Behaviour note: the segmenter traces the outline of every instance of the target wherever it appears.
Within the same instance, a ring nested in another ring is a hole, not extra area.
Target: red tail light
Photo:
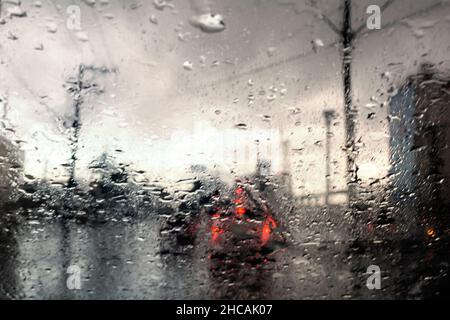
[[[264,222],[262,227],[261,234],[261,244],[264,246],[270,240],[272,229],[276,228],[277,226],[277,224],[275,220],[270,216],[268,216]]]
[[[272,228],[276,228],[277,226],[277,225],[276,221],[271,217],[273,216],[269,216],[267,219],[267,220],[272,226]]]
[[[236,187],[235,193],[237,196],[241,196],[243,194],[244,190],[242,187],[238,187],[237,189]]]
[[[223,233],[223,230],[217,226],[213,225],[211,228],[211,238],[213,242],[216,242],[221,234]]]
[[[268,222],[264,222],[262,229],[261,238],[261,244],[264,245],[269,241],[271,233],[271,229]]]
[[[235,210],[236,214],[239,216],[241,216],[245,214],[246,213],[246,209],[243,207],[237,207]]]

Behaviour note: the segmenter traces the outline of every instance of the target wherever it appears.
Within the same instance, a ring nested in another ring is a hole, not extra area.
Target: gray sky
[[[88,178],[87,164],[104,152],[114,153],[115,148],[123,150],[117,158],[149,172],[150,177],[177,179],[186,175],[191,164],[202,163],[229,178],[231,168],[239,174],[251,173],[255,164],[255,139],[259,139],[262,155],[272,160],[274,173],[287,171],[292,174],[294,191],[298,194],[323,193],[325,184],[325,145],[326,131],[323,110],[335,110],[337,117],[332,123],[331,148],[331,181],[335,190],[345,190],[345,172],[343,97],[339,36],[316,14],[322,12],[337,26],[341,26],[341,1],[252,0],[242,1],[227,0],[169,1],[172,5],[159,10],[152,1],[97,1],[90,7],[87,1],[35,1],[23,0],[20,8],[26,12],[26,17],[7,16],[16,10],[16,4],[4,3],[1,12],[6,24],[0,24],[0,95],[7,98],[9,108],[7,122],[15,131],[0,133],[24,141],[26,171],[40,178],[47,169],[47,178],[64,179],[67,173],[61,164],[68,161],[70,149],[61,121],[72,113],[72,102],[63,85],[81,63],[117,70],[106,74],[95,73],[95,80],[105,91],[101,94],[88,96],[82,108],[83,125],[79,158],[79,174]],[[397,0],[382,13],[382,29],[369,32],[363,27],[355,43],[353,59],[353,79],[354,101],[360,111],[356,137],[361,137],[358,163],[363,181],[367,183],[386,175],[389,165],[389,137],[388,108],[379,106],[388,99],[387,88],[398,86],[425,61],[440,63],[441,70],[448,70],[450,7],[448,2],[425,11],[440,1]],[[222,15],[227,26],[223,32],[205,33],[189,24],[189,18],[210,12]],[[365,25],[365,10],[370,3],[382,5],[385,1],[354,1],[353,28]],[[72,4],[79,5],[81,12],[81,31],[67,29],[67,7]],[[288,140],[289,152],[283,152],[281,143]],[[237,123],[246,123],[247,130],[235,129]],[[367,120],[367,115],[373,112],[376,118]],[[187,71],[185,62],[193,68]]]

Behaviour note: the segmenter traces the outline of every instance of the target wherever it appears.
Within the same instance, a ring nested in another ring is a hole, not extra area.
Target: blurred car
[[[253,190],[250,184],[238,181],[233,189],[233,194],[231,196],[223,196],[219,193],[214,194],[212,198],[212,205],[209,211],[210,220],[207,225],[210,236],[210,248],[215,252],[222,250],[229,252],[246,251],[271,252],[273,243],[285,243],[285,239],[279,229],[279,224],[274,217],[270,208],[257,190]]]

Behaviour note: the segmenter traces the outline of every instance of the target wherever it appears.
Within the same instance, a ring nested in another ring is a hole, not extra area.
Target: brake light
[[[268,216],[267,218],[267,222],[273,227],[271,228],[275,228],[277,227],[277,223],[276,222],[272,217],[273,216]]]
[[[217,226],[213,225],[211,228],[211,238],[213,242],[216,242],[221,234],[223,233],[223,230]]]
[[[241,216],[245,214],[246,213],[246,209],[243,207],[237,207],[235,211],[237,215]]]
[[[261,238],[261,244],[264,245],[269,241],[271,233],[271,229],[268,222],[264,222],[262,229]]]

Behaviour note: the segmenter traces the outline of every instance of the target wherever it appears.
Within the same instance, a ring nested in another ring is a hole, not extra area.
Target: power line
[[[310,51],[294,55],[281,60],[276,61],[266,65],[258,67],[245,71],[214,81],[194,87],[193,89],[198,89],[207,88],[213,85],[230,82],[245,76],[260,73],[266,70],[286,64],[316,54],[315,50],[310,50]],[[450,4],[445,5],[441,2],[432,5],[424,9],[403,17],[390,23],[385,25],[384,28],[388,28],[399,24],[402,20],[406,19],[413,18],[433,10],[441,6],[446,7],[450,6]],[[363,30],[365,24],[358,28],[355,32],[358,36],[358,38],[355,38],[356,41],[359,37],[379,30],[368,30],[364,32],[357,34],[359,29]],[[321,50],[335,47],[342,41],[338,40],[340,41],[335,41],[323,47]],[[379,9],[383,8],[387,9],[395,0],[389,0]]]
[[[316,54],[317,53],[313,50],[307,52],[288,57],[288,58],[274,62],[242,72],[238,74],[231,75],[231,76],[214,81],[210,82],[206,85],[201,85],[193,89],[201,89],[206,87],[210,87],[211,85],[215,85],[228,82],[250,75],[262,72],[269,69],[279,66]],[[324,47],[325,49],[329,48],[334,47],[340,43],[340,41],[336,41]]]

